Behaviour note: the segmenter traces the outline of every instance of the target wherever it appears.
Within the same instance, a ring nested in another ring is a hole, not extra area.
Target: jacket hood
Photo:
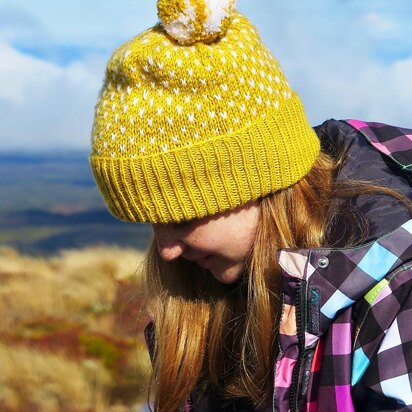
[[[337,177],[337,181],[349,179],[365,181],[397,190],[412,200],[411,176],[409,170],[412,164],[412,143],[409,137],[412,131],[378,123],[367,123],[354,120],[343,121],[329,120],[315,128],[321,142],[322,148],[327,151],[340,150],[345,150],[347,155],[346,160]],[[409,212],[401,202],[391,196],[375,193],[373,194],[364,194],[348,200],[339,201],[340,206],[354,210],[366,219],[368,226],[368,232],[363,241],[367,242],[378,238],[392,231],[400,226],[410,218]],[[345,245],[348,235],[348,227],[342,224],[337,226],[332,235],[331,243],[339,247]],[[362,236],[362,232],[356,235]]]

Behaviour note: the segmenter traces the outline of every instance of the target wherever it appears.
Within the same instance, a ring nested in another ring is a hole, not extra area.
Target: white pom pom
[[[181,44],[192,44],[199,41],[207,43],[214,41],[225,34],[232,20],[235,0],[158,0],[158,15],[166,32]]]
[[[210,12],[206,21],[204,25],[205,31],[211,34],[212,33],[220,32],[222,23],[224,19],[228,17],[228,13],[232,12],[234,2],[229,0],[205,0],[206,6]]]

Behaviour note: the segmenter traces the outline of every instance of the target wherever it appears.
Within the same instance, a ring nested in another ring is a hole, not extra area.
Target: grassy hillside
[[[107,211],[91,175],[86,153],[55,153],[39,154],[0,154],[0,412],[139,412],[146,402],[146,391],[150,366],[142,330],[147,322],[143,307],[142,280],[140,262],[151,232],[150,225],[126,223],[114,219]]]
[[[144,403],[150,365],[142,332],[147,319],[143,310],[142,277],[140,268],[141,254],[134,249],[100,248],[66,251],[52,258],[29,257],[21,255],[11,248],[2,248],[0,252],[0,312],[3,318],[0,327],[0,410],[9,412],[30,411],[56,412],[61,411],[139,411]]]

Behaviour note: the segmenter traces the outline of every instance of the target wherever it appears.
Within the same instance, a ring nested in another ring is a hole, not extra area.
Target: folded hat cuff
[[[114,216],[126,221],[160,223],[178,222],[211,215],[234,208],[296,183],[311,169],[319,153],[320,147],[319,140],[314,131],[309,125],[301,103],[297,95],[293,94],[291,98],[282,102],[279,108],[234,133],[222,135],[178,149],[151,156],[133,158],[109,157],[101,157],[95,154],[90,157],[90,163],[97,183],[109,209]]]

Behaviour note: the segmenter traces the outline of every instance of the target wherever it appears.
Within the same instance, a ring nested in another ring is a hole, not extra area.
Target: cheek
[[[218,249],[220,240],[219,237],[214,235],[214,234],[207,231],[198,230],[193,233],[187,237],[187,244],[192,247],[197,249],[206,250],[211,250]]]
[[[197,228],[186,237],[186,245],[205,254],[226,256],[230,250],[235,249],[233,235],[227,236],[224,236],[229,232],[220,226],[216,227],[218,225],[210,225]]]
[[[253,246],[255,240],[256,234],[256,224],[252,224],[247,226],[238,225],[236,229],[231,232],[228,231],[226,234],[227,243],[232,245],[240,250],[242,254],[250,250]]]
[[[219,255],[231,261],[243,261],[249,254],[254,242],[254,231],[243,231],[226,229],[220,232],[221,234],[216,238],[210,237],[204,240],[203,246],[214,254]]]

